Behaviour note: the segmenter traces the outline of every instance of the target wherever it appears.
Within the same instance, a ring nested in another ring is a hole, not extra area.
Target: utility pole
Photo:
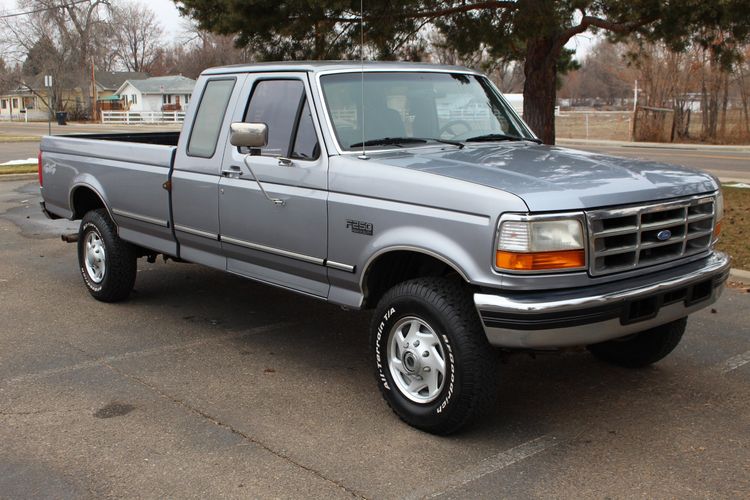
[[[95,70],[94,63],[92,59],[91,66],[91,85],[92,105],[92,109],[93,121],[98,122],[98,117],[96,99],[96,89]]]
[[[638,94],[639,90],[638,85],[638,80],[635,80],[634,91],[633,114],[631,132],[631,141],[635,141],[637,128],[637,116]]]

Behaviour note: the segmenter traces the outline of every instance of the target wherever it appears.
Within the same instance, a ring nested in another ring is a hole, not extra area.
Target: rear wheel
[[[82,219],[79,231],[78,248],[78,258],[79,266],[85,285],[92,296],[98,300],[106,302],[114,302],[124,300],[129,296],[135,281],[137,269],[137,254],[134,246],[120,239],[117,233],[116,228],[105,209],[98,209],[86,213]]]
[[[462,284],[441,278],[421,278],[399,284],[386,293],[378,305],[371,328],[371,344],[375,352],[376,375],[382,395],[394,412],[407,423],[426,432],[445,435],[454,432],[480,415],[494,400],[496,375],[493,352],[486,339],[469,293]]]
[[[597,358],[616,365],[632,368],[645,367],[662,359],[672,352],[678,345],[684,333],[687,322],[687,317],[623,338],[588,346],[588,350]]]

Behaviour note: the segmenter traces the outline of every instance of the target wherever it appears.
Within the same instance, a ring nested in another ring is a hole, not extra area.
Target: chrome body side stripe
[[[175,224],[174,227],[175,230],[183,232],[190,234],[207,238],[214,240],[219,240],[219,235],[215,233],[212,233],[196,229],[186,226]]]
[[[325,263],[326,266],[335,269],[347,272],[354,273],[355,269],[355,266],[341,263],[333,261],[327,260]]]
[[[323,266],[325,262],[325,259],[310,256],[289,251],[266,246],[226,236],[221,235],[220,239],[223,242],[240,246],[254,250],[274,254],[314,264]]]
[[[164,227],[169,227],[168,221],[160,219],[150,217],[114,208],[110,211],[115,215],[132,219],[153,224],[158,225]]]

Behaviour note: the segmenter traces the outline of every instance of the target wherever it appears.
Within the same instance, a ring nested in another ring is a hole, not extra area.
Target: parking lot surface
[[[127,303],[102,304],[88,296],[77,270],[75,246],[60,242],[59,233],[76,230],[76,223],[44,220],[39,210],[35,183],[7,181],[0,185],[0,497],[73,498],[129,497],[482,498],[515,497],[696,497],[747,498],[750,490],[750,297],[745,287],[727,289],[717,305],[692,317],[684,341],[669,358],[646,370],[631,371],[602,364],[583,351],[532,355],[498,353],[498,401],[491,414],[473,428],[443,439],[407,427],[390,412],[377,391],[367,344],[368,312],[346,312],[330,305],[191,264],[140,262],[135,292]]]

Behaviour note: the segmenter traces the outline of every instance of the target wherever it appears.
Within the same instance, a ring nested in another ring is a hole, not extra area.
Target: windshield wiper
[[[465,142],[477,142],[500,141],[529,141],[534,142],[538,144],[542,144],[541,140],[534,138],[516,136],[504,134],[492,133],[494,134],[489,134],[481,135],[465,139]]]
[[[391,138],[390,136],[385,138],[375,139],[365,141],[364,146],[396,145],[400,147],[401,145],[411,143],[416,143],[420,144],[432,141],[455,146],[462,148],[465,146],[462,142],[452,140],[435,138],[400,137]],[[364,143],[360,142],[359,143],[351,144],[350,147],[362,147]]]
[[[351,144],[350,147],[374,146],[387,145],[392,145],[401,146],[402,144],[415,143],[426,143],[427,140],[418,138],[408,137],[384,137],[386,138],[373,139],[362,142]]]
[[[459,149],[461,149],[466,145],[462,143],[463,142],[453,140],[436,138],[425,138],[422,140],[429,141],[433,141],[445,144],[452,145],[459,147]]]

